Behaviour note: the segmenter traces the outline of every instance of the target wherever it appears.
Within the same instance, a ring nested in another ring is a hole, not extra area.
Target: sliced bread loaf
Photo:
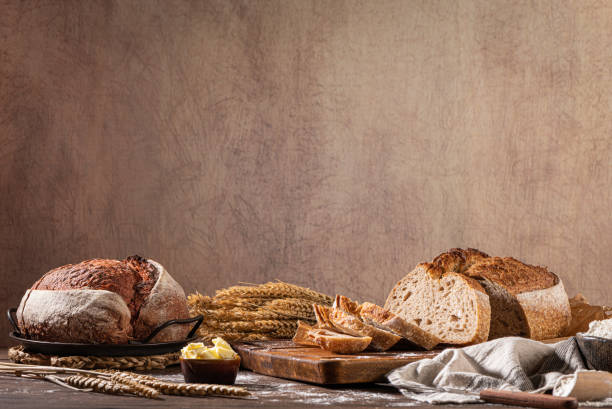
[[[470,344],[484,341],[491,338],[514,335],[542,339],[560,336],[568,326],[571,316],[568,299],[560,279],[552,273],[541,267],[531,266],[511,258],[491,257],[475,249],[453,249],[440,255],[431,262],[420,264],[394,286],[384,306],[401,317],[438,336],[444,343],[457,344]]]

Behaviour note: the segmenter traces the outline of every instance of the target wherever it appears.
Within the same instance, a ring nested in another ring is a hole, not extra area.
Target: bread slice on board
[[[367,302],[361,304],[342,295],[336,295],[333,306],[357,316],[364,322],[384,331],[392,333],[404,338],[413,343],[426,349],[431,349],[441,341],[433,334],[428,333],[416,325],[407,321],[387,310],[375,304]]]
[[[314,313],[317,323],[318,328],[341,332],[334,325],[331,321],[329,317],[331,310],[329,307],[324,306],[317,304],[313,304],[313,309]]]
[[[418,326],[402,318],[388,310],[372,303],[364,302],[359,307],[360,316],[365,322],[380,328],[382,328],[397,334],[413,343],[426,349],[430,350],[441,342],[440,338],[422,329]]]
[[[329,307],[318,305],[313,306],[317,322],[317,326],[320,328],[358,337],[371,337],[372,339],[369,348],[378,351],[385,351],[397,343],[401,338],[400,336],[365,323],[357,316],[339,308]]]
[[[296,333],[293,338],[293,342],[297,344],[311,346],[318,346],[328,351],[341,354],[351,354],[360,352],[366,349],[372,340],[371,337],[356,337],[339,333],[329,330],[312,327],[298,320],[298,327]]]
[[[342,295],[336,295],[332,307],[334,308],[338,308],[355,315],[359,315],[361,307],[359,303],[354,301],[347,297]]]
[[[471,344],[502,336],[516,335],[539,339],[561,336],[569,324],[571,316],[567,295],[559,278],[542,267],[531,266],[511,258],[490,257],[484,253],[474,249],[451,249],[435,258],[432,262],[420,264],[397,283],[387,298],[385,307],[401,317],[438,336],[445,344]]]

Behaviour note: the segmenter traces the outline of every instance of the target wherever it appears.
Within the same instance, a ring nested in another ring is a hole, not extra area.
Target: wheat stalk
[[[291,327],[279,328],[274,331],[270,333],[269,332],[270,339],[283,339],[292,338],[295,334],[297,327],[297,323],[296,321],[295,326],[296,327]]]
[[[0,373],[11,373],[17,376],[32,377],[46,380],[71,389],[77,388],[82,391],[93,391],[112,394],[128,394],[156,399],[160,398],[159,393],[169,395],[200,396],[211,395],[237,397],[242,397],[250,394],[246,388],[233,386],[206,384],[188,384],[163,381],[151,376],[105,369],[94,371],[71,368],[60,368],[48,366],[18,364],[12,363],[0,363]],[[55,374],[72,374],[64,379],[58,378]]]
[[[238,341],[245,342],[268,340],[283,338],[291,338],[295,332],[285,330],[280,333],[276,331],[266,333],[247,331],[249,332],[202,332],[198,334],[202,341],[203,342],[209,342],[216,337],[220,337],[230,342]],[[282,335],[287,334],[289,335]]]
[[[261,308],[269,309],[269,310],[301,319],[305,319],[314,321],[315,318],[312,305],[313,305],[313,301],[296,298],[290,298],[286,299],[277,299],[269,301]]]
[[[204,296],[197,292],[188,296],[189,309],[192,315],[202,314],[205,318],[204,324],[200,327],[198,334],[204,341],[208,341],[217,336],[233,341],[262,340],[284,338],[291,338],[297,326],[297,320],[315,321],[312,304],[331,305],[333,301],[331,297],[307,288],[278,281],[259,285],[239,285],[217,291],[214,297]]]
[[[282,313],[271,310],[261,309],[253,311],[240,308],[231,308],[233,309],[226,310],[220,309],[207,311],[206,318],[215,321],[247,321],[260,320],[281,319],[285,317]]]
[[[65,378],[62,381],[74,387],[90,389],[97,392],[112,394],[130,394],[150,398],[158,398],[159,394],[157,390],[150,388],[145,390],[127,384],[114,382],[113,381],[95,377],[79,375],[72,375]]]
[[[206,311],[222,309],[241,308],[250,310],[255,309],[267,300],[263,299],[234,297],[214,297],[204,296],[197,292],[188,296],[188,306],[191,308],[197,308],[202,311]]]
[[[234,286],[216,292],[215,298],[257,298],[261,299],[272,298],[298,298],[307,299],[324,304],[331,304],[334,300],[327,295],[299,286],[282,282],[271,282],[257,286]]]
[[[144,396],[150,398],[158,398],[160,393],[158,390],[148,386],[130,378],[125,376],[121,376],[121,372],[116,372],[111,375],[110,380],[114,382],[123,384],[131,387],[140,394],[142,394],[138,396]]]
[[[333,302],[333,298],[322,293],[303,287],[279,281],[275,283],[267,283],[262,286],[272,288],[284,295],[285,296],[277,298],[298,298],[311,300],[318,303],[326,305],[331,305]]]
[[[206,327],[218,330],[230,332],[271,332],[281,328],[290,328],[297,329],[297,323],[293,320],[265,320],[243,321],[211,321],[206,321]]]
[[[137,382],[155,389],[164,394],[169,395],[198,396],[214,395],[227,396],[247,396],[250,394],[245,388],[233,386],[208,384],[192,384],[168,382],[147,376],[131,373],[120,372],[112,376]]]

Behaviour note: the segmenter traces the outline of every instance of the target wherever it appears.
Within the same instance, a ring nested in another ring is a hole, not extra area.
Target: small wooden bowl
[[[180,358],[181,369],[186,383],[226,384],[231,385],[235,383],[241,360],[239,356],[234,359],[186,359]]]

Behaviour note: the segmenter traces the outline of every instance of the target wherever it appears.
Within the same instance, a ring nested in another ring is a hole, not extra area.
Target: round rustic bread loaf
[[[431,262],[421,263],[397,283],[387,298],[385,308],[440,338],[444,343],[461,345],[478,343],[491,339],[508,336],[521,336],[539,340],[558,337],[564,334],[570,323],[571,313],[568,298],[560,278],[543,267],[528,265],[510,257],[491,257],[476,249],[452,249],[439,255]]]
[[[124,260],[94,259],[67,265],[51,270],[38,280],[24,295],[17,311],[18,324],[22,333],[33,339],[60,342],[120,344],[145,338],[159,325],[169,320],[189,317],[184,290],[159,263],[135,255]],[[183,339],[189,330],[189,325],[173,325],[160,332],[151,342],[165,342]]]

